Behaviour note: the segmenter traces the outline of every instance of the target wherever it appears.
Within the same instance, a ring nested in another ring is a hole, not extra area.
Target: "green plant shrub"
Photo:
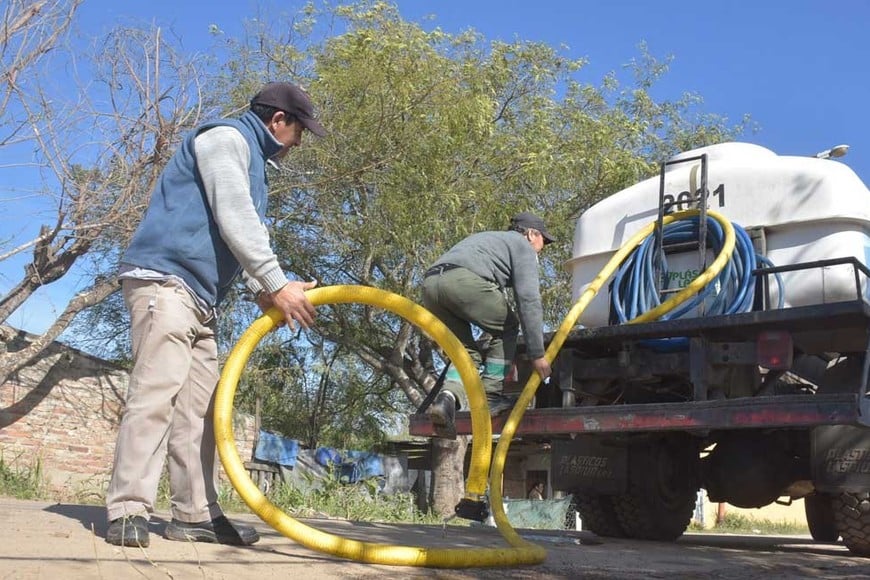
[[[1,453],[0,455],[0,495],[12,497],[19,499],[38,499],[42,497],[45,488],[41,460],[37,459],[34,464],[21,466],[18,461],[20,456],[13,462],[7,462]]]

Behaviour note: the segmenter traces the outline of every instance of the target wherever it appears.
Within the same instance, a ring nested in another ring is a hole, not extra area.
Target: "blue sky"
[[[489,39],[525,39],[566,46],[565,55],[589,59],[579,78],[596,85],[608,71],[622,72],[625,64],[639,56],[638,44],[645,42],[650,53],[658,58],[673,57],[670,70],[653,91],[655,98],[675,99],[688,90],[704,97],[703,111],[724,115],[736,124],[748,112],[760,129],[746,139],[781,154],[810,155],[840,143],[851,145],[843,161],[870,184],[870,126],[867,109],[870,104],[870,44],[865,40],[870,28],[870,0],[845,0],[830,2],[794,0],[788,2],[729,0],[706,2],[682,0],[655,2],[640,0],[399,0],[398,5],[403,18],[455,33],[472,27]],[[231,35],[241,32],[243,20],[282,13],[291,14],[304,3],[295,1],[151,0],[144,2],[109,0],[85,0],[78,14],[78,26],[83,34],[99,35],[119,23],[151,23],[171,29],[187,49],[205,51],[211,44],[208,28],[212,23]],[[24,309],[8,322],[39,333],[47,323],[39,311],[61,310],[69,292],[61,288],[44,292],[40,307]],[[0,262],[0,292],[19,277],[20,267]]]

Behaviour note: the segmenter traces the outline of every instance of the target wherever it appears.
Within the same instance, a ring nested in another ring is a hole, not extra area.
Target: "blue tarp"
[[[336,449],[328,447],[319,447],[315,453],[315,458],[318,464],[327,468],[332,466],[342,464],[342,459],[340,454]]]
[[[284,437],[264,430],[260,430],[258,436],[257,444],[254,453],[254,460],[269,463],[275,463],[287,467],[294,467],[299,449],[299,441]]]
[[[353,483],[375,477],[385,477],[386,473],[383,456],[367,451],[359,451],[349,450],[341,451],[328,447],[320,447],[314,453],[314,459],[317,465],[333,470],[333,474],[341,483]],[[300,452],[300,445],[298,441],[264,430],[260,430],[254,453],[254,461],[276,464],[292,469],[297,464],[297,458]]]
[[[350,450],[340,451],[327,447],[321,447],[315,453],[316,462],[325,467],[334,466],[337,477],[343,483],[353,483],[374,477],[385,477],[385,472],[383,458],[379,455],[371,452]]]

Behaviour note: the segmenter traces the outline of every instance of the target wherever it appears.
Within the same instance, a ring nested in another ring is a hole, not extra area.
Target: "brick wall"
[[[128,383],[128,374],[122,368],[55,342],[46,350],[35,363],[23,369],[0,387],[0,453],[7,464],[33,468],[39,460],[50,485],[55,488],[101,489],[108,480],[112,465],[115,441]],[[255,434],[253,417],[236,413],[234,419],[237,448],[243,461],[250,459]],[[10,351],[20,347],[29,337],[21,332],[4,346]]]

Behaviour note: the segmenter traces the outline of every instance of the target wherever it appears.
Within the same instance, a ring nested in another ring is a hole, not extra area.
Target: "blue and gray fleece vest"
[[[148,209],[121,261],[125,264],[178,276],[184,280],[195,293],[211,306],[218,306],[242,268],[221,237],[206,197],[203,184],[197,168],[194,146],[194,138],[202,132],[217,126],[230,126],[239,130],[248,143],[251,153],[249,170],[250,190],[253,203],[261,219],[265,216],[267,201],[268,182],[266,174],[266,161],[280,150],[280,146],[257,116],[249,111],[238,119],[224,119],[203,124],[186,137],[163,171],[152,195]]]

